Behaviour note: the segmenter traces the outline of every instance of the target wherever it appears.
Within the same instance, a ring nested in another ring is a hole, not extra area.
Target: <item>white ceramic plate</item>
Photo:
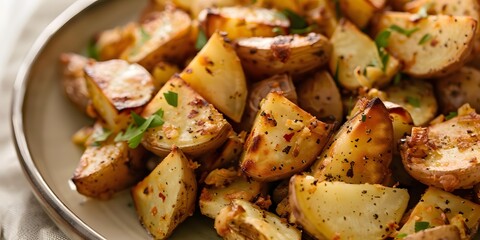
[[[71,135],[81,127],[90,124],[91,120],[75,109],[63,94],[60,82],[59,54],[63,52],[82,52],[90,39],[96,32],[123,24],[137,17],[147,2],[146,0],[118,0],[114,1],[100,0],[80,0],[75,3],[46,28],[33,47],[19,73],[15,85],[12,113],[12,121],[17,151],[25,173],[31,184],[35,194],[49,215],[68,236],[75,239],[145,239],[149,237],[138,221],[128,191],[122,192],[109,201],[99,201],[85,198],[69,187],[69,181],[82,153],[78,147],[71,143]],[[196,214],[175,230],[172,239],[213,239],[218,238],[213,228],[213,221]]]

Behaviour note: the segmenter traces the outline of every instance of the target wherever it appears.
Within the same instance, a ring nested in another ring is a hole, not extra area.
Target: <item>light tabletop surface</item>
[[[71,4],[75,0],[0,0],[0,31],[2,36],[0,39],[0,167],[0,239],[67,239],[45,213],[35,198],[27,181],[22,171],[15,152],[10,127],[10,107],[13,83],[20,65],[29,49],[37,37],[42,31],[54,18]]]

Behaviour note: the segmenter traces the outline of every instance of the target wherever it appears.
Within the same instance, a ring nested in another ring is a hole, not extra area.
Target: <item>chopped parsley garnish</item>
[[[313,24],[306,27],[307,28],[299,29],[290,29],[290,33],[295,34],[303,34],[311,32],[319,27],[318,26],[317,24]]]
[[[419,30],[420,29],[416,27],[411,29],[405,29],[397,25],[392,25],[388,28],[391,29],[393,31],[397,32],[406,36],[409,37],[415,32]]]
[[[103,128],[101,133],[94,133],[93,137],[92,135],[93,141],[92,145],[95,146],[100,146],[102,142],[106,141],[108,138],[112,133],[109,129]]]
[[[420,107],[420,100],[417,98],[409,96],[407,96],[407,103],[417,108]]]
[[[423,36],[418,43],[419,45],[423,45],[424,44],[430,40],[432,39],[432,35],[431,35],[427,33],[428,34],[423,35]]]
[[[386,51],[385,49],[388,45],[388,41],[390,37],[391,33],[392,32],[388,29],[379,33],[375,39],[375,44],[376,44],[379,55],[382,62],[382,70],[385,71],[389,59],[389,55]]]
[[[163,93],[163,94],[168,104],[174,107],[177,107],[178,103],[178,94],[175,92],[169,91],[165,93]]]
[[[141,36],[141,42],[142,44],[149,40],[151,37],[151,35],[142,27],[140,28]]]
[[[286,34],[284,30],[282,28],[278,27],[274,27],[272,30],[272,32],[276,34],[277,35],[284,35]]]
[[[415,232],[417,232],[430,228],[430,226],[429,222],[420,221],[416,221],[418,222],[415,222]]]
[[[133,112],[131,114],[134,122],[130,124],[124,132],[120,132],[115,138],[115,142],[123,141],[127,141],[130,148],[135,148],[139,145],[144,134],[147,129],[160,126],[164,124],[163,117],[163,111],[164,110],[160,109],[152,115],[146,119],[145,119]]]
[[[93,40],[92,40],[88,43],[87,48],[87,56],[90,58],[97,60],[99,60],[99,50],[97,46],[95,41]]]
[[[446,116],[445,117],[446,120],[449,120],[459,115],[458,114],[457,112],[448,112],[450,113]]]
[[[400,239],[402,239],[406,237],[407,236],[409,235],[405,233],[400,233],[402,234],[398,234],[395,238]]]
[[[205,44],[206,44],[208,40],[206,35],[204,31],[201,29],[200,28],[197,37],[197,39],[195,45],[195,49],[199,51],[200,50],[202,49]]]
[[[364,122],[366,121],[366,116],[367,115],[363,114],[361,116],[361,121]]]
[[[295,34],[303,34],[308,33],[314,30],[319,27],[315,24],[309,25],[307,21],[301,16],[294,12],[289,9],[282,10],[282,14],[288,18],[290,22],[290,27],[289,29],[290,33]]]

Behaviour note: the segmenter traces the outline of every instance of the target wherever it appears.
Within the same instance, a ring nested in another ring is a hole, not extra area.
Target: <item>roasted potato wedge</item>
[[[329,0],[317,0],[315,1],[306,1],[308,4],[306,8],[304,8],[306,18],[311,22],[317,25],[320,32],[326,36],[331,37],[338,23],[337,9],[334,2]],[[285,0],[281,2],[286,2]]]
[[[332,123],[336,121],[341,122],[343,119],[343,107],[340,92],[334,80],[327,71],[320,71],[299,83],[297,89],[298,103],[300,107],[316,117],[318,119]]]
[[[399,105],[406,109],[410,114],[416,126],[425,125],[436,116],[438,108],[437,99],[436,99],[432,84],[426,81],[415,79],[417,80],[409,80],[403,79],[398,83],[391,85],[379,92],[378,90],[372,90],[367,94],[371,97],[378,97],[384,101],[388,101]]]
[[[295,175],[290,179],[289,192],[290,206],[297,223],[301,224],[303,229],[313,236],[318,239],[384,239],[394,232],[406,209],[409,199],[409,195],[406,189],[401,189],[385,187],[380,185],[360,184],[349,184],[341,182],[322,182],[312,176],[302,175]]]
[[[137,64],[130,64],[126,61],[117,59],[103,62],[89,62],[84,68],[86,79],[86,83],[89,94],[92,99],[92,103],[96,111],[107,124],[107,127],[115,133],[125,129],[131,120],[130,113],[132,111],[139,112],[144,105],[149,102],[153,95],[154,89],[153,81],[151,75],[141,66]]]
[[[296,173],[303,171],[313,162],[326,144],[332,132],[333,127],[318,120],[291,102],[279,93],[273,92],[268,94],[266,98],[262,104],[251,132],[246,141],[244,151],[241,158],[240,166],[243,172],[254,179],[261,181],[274,181],[289,177]]]
[[[99,61],[103,61],[115,59],[118,59],[125,50],[135,42],[135,34],[137,33],[138,25],[137,23],[130,23],[126,25],[121,27],[116,27],[112,29],[101,32],[96,38],[95,43],[92,47],[94,47],[93,51],[95,51],[94,53],[98,55],[97,57]]]
[[[278,35],[277,32],[288,33],[290,22],[287,17],[277,10],[264,8],[248,7],[234,6],[236,7],[212,8],[207,8],[201,13],[199,18],[207,36],[211,36],[217,31],[227,32],[230,39],[236,39],[244,37],[274,37]]]
[[[242,5],[245,5],[251,3],[251,0],[192,0],[171,0],[172,3],[178,7],[187,11],[191,14],[193,18],[197,18],[199,16],[200,12],[207,8],[226,7]]]
[[[175,74],[180,72],[180,70],[176,65],[165,62],[160,62],[155,65],[155,66],[152,71],[153,83],[155,87],[156,92]]]
[[[385,7],[386,0],[339,0],[339,4],[343,13],[360,29],[364,29],[368,24],[375,14],[381,11]]]
[[[180,75],[187,83],[208,101],[211,103],[220,111],[236,122],[240,122],[246,104],[247,92],[247,86],[245,76],[239,59],[233,49],[219,33],[215,33],[210,38],[206,44]]]
[[[114,142],[111,137],[104,142],[100,143],[96,143],[94,139],[96,135],[104,134],[104,130],[101,125],[97,124],[93,127],[93,132],[87,141],[87,146],[73,175],[72,180],[76,187],[76,190],[81,194],[89,197],[101,199],[107,199],[112,198],[113,194],[134,185],[135,183],[146,175],[146,167],[142,159],[145,153],[144,149],[140,147],[133,149],[129,148],[127,142]]]
[[[329,63],[330,70],[340,85],[345,88],[352,91],[362,87],[372,88],[373,87],[381,87],[387,85],[400,68],[399,61],[386,52],[385,62],[380,56],[376,44],[369,36],[362,32],[354,25],[348,21],[343,21],[337,25],[337,27],[330,40],[333,47],[332,56]]]
[[[397,235],[409,235],[415,233],[417,222],[423,222],[428,223],[428,227],[432,227],[446,225],[450,223],[454,223],[458,217],[462,217],[465,221],[464,224],[471,236],[475,235],[478,228],[480,217],[480,205],[474,203],[470,201],[433,187],[429,187],[417,205],[415,206],[403,227],[399,230]],[[461,225],[460,228],[464,228]]]
[[[326,37],[320,34],[311,33],[306,36],[295,35],[291,36],[279,36],[271,38],[262,38],[256,37],[240,39],[236,42],[236,51],[242,62],[242,65],[248,75],[255,80],[259,80],[267,78],[277,74],[288,73],[293,76],[302,75],[318,68],[327,63],[331,54],[331,45]]]
[[[465,103],[469,103],[472,108],[476,109],[476,111],[480,111],[480,97],[479,93],[480,89],[480,70],[470,67],[464,66],[458,71],[445,77],[435,80],[435,91],[442,113],[447,114],[454,112]]]
[[[163,116],[164,124],[159,127],[151,128],[147,129],[142,139],[142,145],[147,149],[159,156],[165,156],[173,146],[176,146],[186,153],[195,156],[197,156],[216,149],[224,143],[228,136],[231,126],[216,109],[191,88],[188,84],[178,77],[172,77],[160,90],[151,102],[147,105],[142,113],[143,117],[147,118],[162,108],[164,113]],[[167,102],[165,95],[171,92],[177,95],[177,106],[173,106]]]
[[[192,21],[186,13],[180,10],[167,10],[160,12],[156,12],[149,15],[150,19],[141,24],[136,30],[134,43],[123,51],[120,58],[139,64],[150,70],[160,61],[164,61],[176,63],[180,63],[184,61],[188,55],[195,52],[194,43],[190,33],[192,30]]]
[[[387,50],[403,63],[402,71],[412,76],[420,78],[428,78],[445,76],[459,69],[463,65],[470,55],[475,41],[475,33],[477,24],[476,20],[468,16],[455,16],[439,15],[423,17],[417,14],[413,14],[387,11],[379,17],[378,23],[375,27],[377,33],[384,31],[395,25],[397,30],[391,31],[391,35],[388,39],[388,43]],[[404,31],[396,31],[401,28]]]
[[[322,181],[339,181],[358,184],[365,183],[375,184],[384,182],[391,175],[389,167],[392,160],[393,136],[393,128],[388,111],[380,99],[377,98],[369,101],[363,101],[361,106],[358,107],[359,111],[344,124],[321,154],[319,155],[318,159],[312,167],[312,172],[315,177]]]
[[[260,195],[266,193],[266,184],[253,180],[249,180],[243,176],[239,175],[236,170],[220,169],[216,169],[209,174],[204,182],[208,185],[202,189],[199,201],[199,207],[202,214],[211,218],[215,219],[223,208],[231,204],[234,199],[241,199],[247,201],[252,201]]]
[[[177,226],[194,213],[197,185],[194,172],[189,161],[180,149],[174,147],[169,155],[143,180],[134,187],[131,192],[135,207],[141,223],[155,239],[164,239],[168,238]]]
[[[295,87],[291,78],[288,74],[282,74],[278,75],[275,75],[267,79],[257,82],[252,85],[250,89],[245,112],[241,124],[244,130],[250,130],[252,126],[258,112],[260,103],[270,92],[280,92],[288,99],[297,105],[297,94],[295,90]]]
[[[407,137],[405,143],[401,145],[400,149],[404,166],[411,176],[423,183],[427,185],[439,187],[447,191],[451,191],[462,188],[472,188],[475,184],[480,183],[480,165],[478,161],[478,155],[480,150],[480,116],[467,103],[458,110],[458,116],[444,122],[435,124],[427,127],[414,127],[410,137]]]
[[[458,240],[462,240],[460,233],[460,232],[456,226],[452,225],[444,225],[432,228],[423,230],[413,234],[407,236],[401,239],[408,240]]]
[[[71,53],[64,53],[60,55],[60,62],[62,65],[63,70],[62,79],[62,84],[66,95],[73,104],[79,109],[83,112],[86,112],[87,107],[91,100],[87,87],[85,77],[84,68],[90,60],[87,58],[77,54]]]
[[[301,232],[293,226],[290,225],[274,214],[261,209],[257,206],[246,201],[237,199],[233,201],[233,204],[222,209],[220,213],[215,220],[215,228],[218,234],[225,239],[254,239],[265,240],[269,239],[284,240],[301,240]]]

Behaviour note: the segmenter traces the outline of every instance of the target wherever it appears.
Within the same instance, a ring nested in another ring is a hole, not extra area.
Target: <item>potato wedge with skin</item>
[[[156,12],[149,15],[150,19],[139,26],[136,31],[134,44],[124,50],[120,57],[130,62],[134,62],[140,64],[150,71],[159,61],[166,61],[174,63],[181,63],[190,54],[195,52],[193,39],[191,37],[191,29],[192,21],[186,13],[180,10],[167,10],[160,12]]]
[[[80,55],[73,53],[64,53],[60,55],[60,62],[62,65],[63,74],[62,75],[62,84],[65,94],[74,105],[83,112],[86,112],[87,107],[91,100],[87,87],[85,78],[85,74],[83,70],[87,63],[94,60],[89,60],[89,59]]]
[[[318,0],[314,1],[309,1],[307,7],[303,9],[306,9],[305,15],[308,20],[313,23],[317,24],[318,28],[322,34],[330,38],[332,35],[338,23],[338,18],[335,5],[333,1],[327,0]],[[284,2],[286,1],[281,1]]]
[[[240,165],[243,172],[254,179],[261,181],[274,181],[289,177],[296,173],[303,171],[313,162],[326,144],[332,132],[333,127],[318,120],[291,102],[279,93],[273,92],[268,94],[262,104],[251,132],[246,141],[244,151],[241,158]]]
[[[297,95],[295,89],[291,76],[287,74],[279,74],[255,83],[250,87],[249,95],[247,99],[247,105],[242,120],[241,125],[243,129],[247,130],[247,131],[251,129],[258,112],[260,103],[270,92],[280,92],[288,99],[297,105]]]
[[[317,119],[328,122],[342,121],[343,117],[343,107],[340,92],[333,79],[327,71],[321,71],[316,73],[312,76],[300,82],[297,88],[299,106],[316,117]]]
[[[116,27],[112,29],[106,30],[102,32],[97,36],[94,47],[98,54],[98,60],[103,61],[120,58],[122,52],[134,43],[135,39],[135,35],[138,28],[138,23],[130,23],[126,25],[121,27]]]
[[[322,182],[312,176],[302,175],[296,175],[291,178],[289,188],[289,194],[290,206],[297,223],[303,226],[303,229],[318,239],[383,239],[393,233],[398,225],[407,207],[409,195],[406,189],[401,189],[385,187],[380,185],[360,184],[349,184],[341,182]]]
[[[206,180],[207,186],[203,188],[199,200],[199,207],[202,214],[208,217],[215,219],[222,209],[232,203],[236,199],[241,199],[247,201],[253,201],[260,195],[266,193],[266,184],[253,180],[249,180],[243,176],[239,175],[236,170],[217,169],[209,173]],[[215,175],[230,174],[231,174],[230,179],[225,180]],[[216,182],[211,181],[212,178],[220,178],[215,180]]]
[[[97,123],[94,128],[94,132],[87,142],[88,143],[72,178],[72,182],[74,183],[78,192],[83,195],[94,198],[103,199],[107,199],[111,198],[113,194],[134,185],[135,183],[146,175],[146,167],[142,159],[146,151],[141,147],[134,149],[129,148],[127,142],[114,142],[112,138],[95,146],[93,144],[92,136],[104,130]]]
[[[223,208],[215,220],[215,228],[218,234],[225,239],[254,239],[265,240],[269,239],[284,240],[301,240],[301,232],[293,226],[290,225],[274,214],[264,210],[253,204],[243,200],[234,200],[232,205]]]
[[[279,36],[272,38],[265,38],[255,37],[236,40],[236,50],[246,74],[255,80],[265,79],[277,74],[287,73],[293,76],[293,77],[307,73],[318,68],[327,63],[330,57],[332,48],[327,38],[320,34],[314,33],[310,33],[306,36],[301,36],[297,35],[289,36]]]
[[[474,203],[470,201],[433,187],[429,187],[426,191],[419,202],[414,208],[407,221],[399,231],[398,234],[411,234],[415,233],[415,223],[421,221],[428,222],[430,227],[440,226],[456,222],[459,217],[463,217],[465,226],[470,234],[474,236],[478,228],[480,217],[480,205]]]
[[[174,229],[188,217],[194,214],[197,186],[194,171],[191,167],[189,161],[180,149],[174,147],[169,155],[143,180],[134,187],[131,192],[135,207],[141,223],[155,239],[165,239],[169,237]]]
[[[388,111],[385,107],[381,100],[377,98],[366,102],[361,106],[359,111],[342,126],[328,145],[319,156],[318,159],[312,167],[312,172],[315,177],[322,181],[339,181],[358,184],[365,183],[375,184],[384,182],[390,175],[390,171],[389,166],[392,160],[393,140],[393,128]]]
[[[343,13],[359,28],[362,29],[366,27],[375,14],[381,11],[385,5],[386,0],[339,0],[339,4]]]
[[[419,232],[409,235],[401,239],[408,240],[457,240],[461,240],[460,232],[459,231],[457,227],[453,225],[442,225],[444,226],[439,226],[434,228],[423,230]]]
[[[387,85],[400,68],[400,63],[396,58],[387,53],[389,57],[385,62],[386,67],[378,52],[375,42],[367,35],[362,32],[354,25],[348,21],[343,21],[337,25],[337,27],[330,40],[333,47],[332,56],[329,63],[330,71],[338,81],[341,86],[349,90],[353,91],[361,87],[365,87],[369,88],[376,87],[381,87]]]
[[[384,101],[388,101],[399,105],[405,108],[410,114],[414,122],[415,126],[425,125],[436,116],[438,108],[437,100],[431,83],[417,79],[408,80],[404,79],[397,84],[391,85],[379,92],[375,90],[367,94],[371,97],[378,97]]]
[[[186,82],[179,78],[174,76],[160,90],[154,98],[145,108],[141,115],[147,118],[162,108],[164,113],[163,116],[164,124],[161,126],[147,129],[142,139],[142,145],[148,150],[159,156],[164,156],[169,153],[172,146],[176,146],[184,152],[193,156],[197,156],[216,149],[224,143],[228,136],[231,126],[216,109],[191,88]],[[170,92],[172,92],[177,95],[177,106],[173,106],[168,103],[164,95]]]
[[[472,17],[464,16],[451,16],[441,15],[429,16],[415,20],[419,16],[413,14],[387,11],[381,15],[375,28],[375,32],[378,33],[395,25],[405,30],[413,32],[409,35],[395,31],[391,31],[391,35],[388,40],[387,50],[394,56],[403,63],[403,67],[402,71],[411,76],[421,78],[428,78],[445,76],[461,68],[470,55],[475,41],[475,33],[477,25],[476,21]]]
[[[472,67],[464,66],[458,71],[452,74],[434,81],[435,91],[442,113],[447,114],[451,112],[454,112],[465,103],[469,103],[471,107],[480,112],[480,95],[478,94],[480,90],[480,71]]]
[[[207,37],[211,36],[217,31],[227,32],[230,39],[236,39],[244,37],[274,37],[278,35],[277,32],[287,33],[289,30],[290,22],[287,17],[277,10],[273,9],[237,6],[235,7],[213,8],[207,8],[201,13],[199,17],[201,24],[205,30]]]
[[[220,34],[216,33],[210,37],[206,44],[180,75],[191,87],[211,103],[220,111],[236,122],[240,121],[245,107],[247,95],[247,85],[244,73],[240,61],[232,47],[225,40]]]
[[[458,109],[458,116],[444,122],[435,124],[427,127],[413,127],[411,136],[406,138],[406,142],[400,147],[403,162],[406,169],[412,177],[427,185],[439,187],[447,191],[464,188],[471,188],[476,184],[480,183],[480,164],[478,160],[478,154],[480,150],[480,116],[467,104]]]
[[[130,64],[123,60],[111,60],[103,62],[90,62],[84,68],[87,88],[90,96],[92,99],[92,103],[96,111],[107,124],[107,127],[115,133],[125,129],[131,120],[130,115],[131,111],[139,112],[145,104],[149,102],[153,95],[154,89],[153,81],[151,75],[141,66],[137,64]]]

